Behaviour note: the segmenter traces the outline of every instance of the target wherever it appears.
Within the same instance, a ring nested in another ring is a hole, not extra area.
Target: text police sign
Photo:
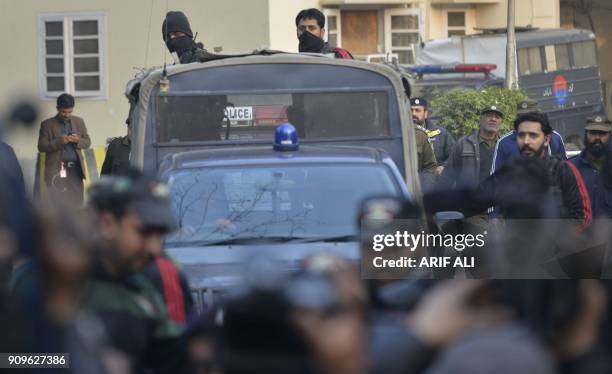
[[[230,121],[247,121],[253,119],[253,111],[252,107],[225,107],[225,113]]]

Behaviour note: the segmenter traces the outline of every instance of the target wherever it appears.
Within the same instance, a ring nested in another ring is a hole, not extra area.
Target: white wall
[[[298,52],[298,42],[296,34],[295,18],[301,9],[312,8],[324,9],[319,4],[319,0],[269,0],[269,14],[270,46],[271,49],[293,52]]]

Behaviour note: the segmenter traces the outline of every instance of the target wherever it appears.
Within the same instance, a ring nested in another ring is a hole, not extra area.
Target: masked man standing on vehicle
[[[185,64],[193,62],[201,62],[214,59],[214,55],[206,51],[202,43],[196,43],[188,19],[184,13],[180,11],[168,11],[162,25],[162,37],[169,51],[173,56],[176,63]]]
[[[419,97],[411,98],[411,110],[413,121],[416,124],[424,128],[427,133],[429,140],[432,144],[438,165],[436,169],[436,175],[440,176],[443,171],[447,160],[455,143],[455,140],[449,132],[444,128],[435,124],[428,119],[429,112],[428,107],[428,103],[426,99]]]
[[[329,54],[333,53],[335,58],[353,59],[353,56],[345,49],[335,47],[331,47],[328,43],[324,41],[325,31],[325,16],[321,11],[315,8],[301,10],[296,17],[295,22],[297,30],[297,37],[299,41],[299,52]]]

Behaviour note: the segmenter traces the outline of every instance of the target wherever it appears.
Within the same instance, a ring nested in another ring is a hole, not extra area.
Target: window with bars
[[[466,11],[447,11],[447,37],[456,36],[462,36],[466,35]]]
[[[400,64],[414,64],[414,45],[418,43],[420,39],[421,26],[420,21],[420,13],[418,9],[387,9],[385,12],[385,36],[386,52],[390,52],[398,55]]]
[[[332,47],[341,47],[341,33],[340,29],[341,25],[340,12],[338,9],[325,9],[324,12],[326,19],[325,27],[326,29],[326,36],[327,40]]]
[[[78,14],[73,15],[59,14],[46,14],[40,16],[41,78],[41,89],[43,97],[55,97],[61,93],[66,92],[79,97],[104,97],[104,74],[103,63],[104,59],[103,38],[103,14]]]

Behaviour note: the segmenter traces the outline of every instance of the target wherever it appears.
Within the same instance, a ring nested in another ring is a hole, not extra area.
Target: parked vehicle
[[[595,37],[592,31],[573,29],[519,29],[517,33],[517,48],[519,83],[521,89],[531,98],[538,101],[540,108],[547,114],[554,128],[566,138],[573,135],[583,135],[584,118],[604,112],[603,98]],[[418,65],[473,64],[492,64],[497,68],[488,72],[498,77],[505,77],[506,34],[505,30],[489,30],[483,34],[479,34],[431,41],[416,50]],[[421,82],[428,80],[451,80],[457,78],[437,78],[438,73],[430,73],[426,76],[421,74]]]
[[[176,153],[167,157],[161,165],[160,175],[168,181],[173,207],[178,218],[179,230],[166,239],[166,251],[184,267],[198,305],[202,309],[214,304],[219,296],[237,286],[245,263],[255,256],[268,258],[283,263],[282,267],[290,271],[299,267],[301,261],[310,254],[322,251],[338,254],[357,262],[360,257],[358,210],[363,199],[374,196],[388,196],[404,200],[411,198],[400,172],[386,152],[364,147],[320,145],[303,145],[292,147],[296,142],[277,141],[274,145],[228,147]]]

